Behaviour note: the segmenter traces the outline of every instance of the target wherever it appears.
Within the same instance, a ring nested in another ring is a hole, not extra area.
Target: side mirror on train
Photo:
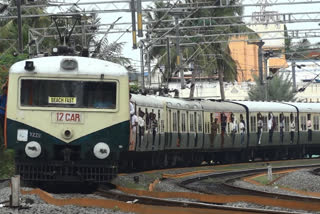
[[[35,68],[33,61],[26,61],[25,65],[24,69],[25,67],[25,70],[29,71],[33,71]]]

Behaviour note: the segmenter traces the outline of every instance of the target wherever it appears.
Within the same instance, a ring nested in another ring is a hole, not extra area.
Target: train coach
[[[319,133],[319,126],[320,108],[318,104],[312,103],[291,103],[247,101],[224,101],[202,100],[187,100],[164,97],[135,95],[132,100],[135,104],[138,121],[142,121],[143,127],[136,130],[134,143],[131,144],[131,155],[127,156],[126,161],[132,162],[131,166],[148,167],[174,166],[178,165],[186,166],[203,162],[238,162],[259,159],[277,160],[287,158],[298,158],[320,154]]]
[[[80,57],[62,56],[55,56],[32,59],[18,62],[10,68],[5,131],[5,143],[8,148],[15,150],[16,164],[16,171],[26,181],[89,181],[99,183],[107,182],[117,175],[119,153],[123,150],[128,150],[129,134],[129,91],[127,70],[119,65],[97,59]]]

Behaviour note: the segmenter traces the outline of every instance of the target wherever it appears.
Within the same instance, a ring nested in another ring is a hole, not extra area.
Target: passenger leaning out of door
[[[231,115],[231,125],[230,123],[231,127],[231,130],[232,144],[236,143],[235,142],[235,138],[237,131],[238,128],[237,121],[233,113]]]
[[[290,143],[293,143],[294,141],[295,126],[295,122],[293,114],[291,112],[290,117]]]
[[[224,144],[224,138],[226,130],[227,122],[227,118],[225,114],[223,113],[221,113],[221,148],[223,148]]]
[[[244,138],[246,130],[245,126],[245,122],[242,114],[240,114],[240,122],[239,126],[240,130],[240,138],[241,136],[240,141],[240,143],[243,144],[244,142]]]
[[[210,139],[211,145],[209,146],[214,147],[214,142],[216,135],[217,137],[218,128],[219,130],[218,118],[214,118],[214,120],[212,116],[211,117],[211,132]]]
[[[307,121],[308,137],[308,142],[311,142],[312,140],[312,125],[311,118],[311,114],[308,114],[307,117],[308,120]]]
[[[269,143],[272,143],[273,132],[276,126],[275,120],[272,113],[270,112],[268,115],[268,122],[269,138]]]
[[[279,123],[280,131],[280,142],[283,143],[284,141],[284,127],[285,123],[284,119],[284,115],[282,112],[280,115],[280,125]]]
[[[258,144],[261,144],[262,128],[263,128],[263,121],[261,113],[259,112],[257,115],[257,121],[258,119],[257,126],[258,127],[257,134],[257,140]]]

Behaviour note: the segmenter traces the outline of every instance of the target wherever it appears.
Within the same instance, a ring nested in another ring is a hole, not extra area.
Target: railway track
[[[248,170],[241,170],[228,172],[212,173],[212,174],[194,178],[184,180],[178,184],[179,186],[193,191],[197,191],[206,194],[220,194],[220,192],[214,192],[209,189],[199,189],[189,185],[189,184],[212,178],[216,179],[215,190],[223,189],[223,194],[259,196],[263,197],[274,198],[293,201],[300,201],[316,203],[320,203],[320,198],[309,197],[303,196],[298,196],[278,193],[274,193],[256,190],[241,187],[233,185],[234,181],[239,180],[245,177],[250,176],[257,174],[266,172],[266,169],[252,169]],[[285,170],[307,168],[316,167],[320,167],[320,164],[314,164],[312,165],[304,165],[279,167],[273,168],[273,172],[277,172]],[[312,172],[319,172],[320,169],[316,169]]]
[[[96,194],[103,197],[121,201],[125,201],[129,203],[148,205],[156,206],[175,207],[191,208],[202,209],[208,209],[218,211],[222,211],[230,213],[237,213],[241,212],[248,213],[269,213],[267,214],[279,213],[288,214],[293,212],[276,211],[263,209],[243,208],[238,208],[229,206],[225,206],[221,204],[208,203],[198,202],[193,202],[185,200],[181,201],[176,199],[162,199],[151,197],[143,196],[129,195],[121,193],[103,189],[104,188],[99,188]]]

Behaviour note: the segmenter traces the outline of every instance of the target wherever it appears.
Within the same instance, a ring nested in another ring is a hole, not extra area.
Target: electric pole
[[[296,66],[295,61],[292,61],[292,76],[293,86],[292,91],[295,92],[296,92],[296,79],[295,68]]]
[[[21,9],[21,0],[16,0],[17,8],[17,14],[18,30],[18,49],[21,54],[23,51],[23,45],[22,30],[22,26]]]
[[[179,22],[178,17],[179,16],[175,15],[175,19],[176,33],[176,47],[177,57],[176,59],[177,67],[180,72],[181,88],[182,89],[184,89],[185,88],[184,83],[184,72],[182,68],[181,70],[180,64],[181,66],[180,49],[180,39],[179,26]]]

